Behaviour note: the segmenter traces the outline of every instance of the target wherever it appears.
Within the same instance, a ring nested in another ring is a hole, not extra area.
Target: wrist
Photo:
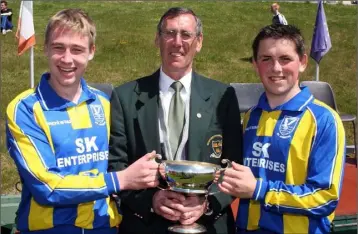
[[[126,182],[125,175],[125,171],[118,171],[117,173],[116,171],[117,178],[119,182],[121,191],[129,189],[128,188],[128,186]]]
[[[206,199],[205,204],[206,202],[206,206],[204,211],[204,215],[209,216],[213,214],[213,210],[208,199]]]

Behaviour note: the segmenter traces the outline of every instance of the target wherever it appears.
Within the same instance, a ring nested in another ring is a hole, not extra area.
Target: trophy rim
[[[175,187],[169,187],[169,190],[176,192],[188,194],[201,194],[203,195],[208,194],[209,191],[205,189],[202,190],[198,189],[187,189]]]
[[[217,165],[212,163],[196,161],[182,160],[165,160],[164,162],[167,164],[177,165],[194,166],[198,165],[199,166],[207,166],[216,168],[220,168],[220,165]]]

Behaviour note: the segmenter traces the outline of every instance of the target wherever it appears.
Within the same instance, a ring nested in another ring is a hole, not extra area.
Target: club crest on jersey
[[[285,115],[279,127],[279,132],[277,135],[282,138],[287,138],[291,137],[291,133],[293,132],[298,122],[299,118],[297,117],[287,116]]]
[[[212,152],[210,156],[211,157],[216,158],[220,158],[222,154],[222,135],[221,135],[217,134],[219,135],[214,135],[211,137],[210,138],[207,143],[207,146],[209,146],[211,145]]]
[[[92,112],[95,122],[98,125],[105,125],[105,117],[103,109],[101,105],[99,105],[93,104],[95,105],[90,105],[90,108]]]

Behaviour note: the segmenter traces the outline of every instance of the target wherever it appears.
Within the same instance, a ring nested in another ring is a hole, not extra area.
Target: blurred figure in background
[[[11,32],[13,27],[12,20],[12,10],[9,8],[7,8],[7,1],[3,1],[5,0],[1,1],[1,31],[4,36],[7,32]]]
[[[272,24],[279,24],[286,25],[288,24],[286,19],[284,15],[279,12],[280,7],[278,3],[273,3],[271,6],[271,12],[274,14],[272,20]]]

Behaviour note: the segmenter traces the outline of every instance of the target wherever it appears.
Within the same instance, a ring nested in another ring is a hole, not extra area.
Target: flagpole
[[[314,80],[319,81],[319,65],[316,61],[316,79]]]
[[[34,50],[32,45],[30,48],[30,87],[33,88],[34,88]]]

